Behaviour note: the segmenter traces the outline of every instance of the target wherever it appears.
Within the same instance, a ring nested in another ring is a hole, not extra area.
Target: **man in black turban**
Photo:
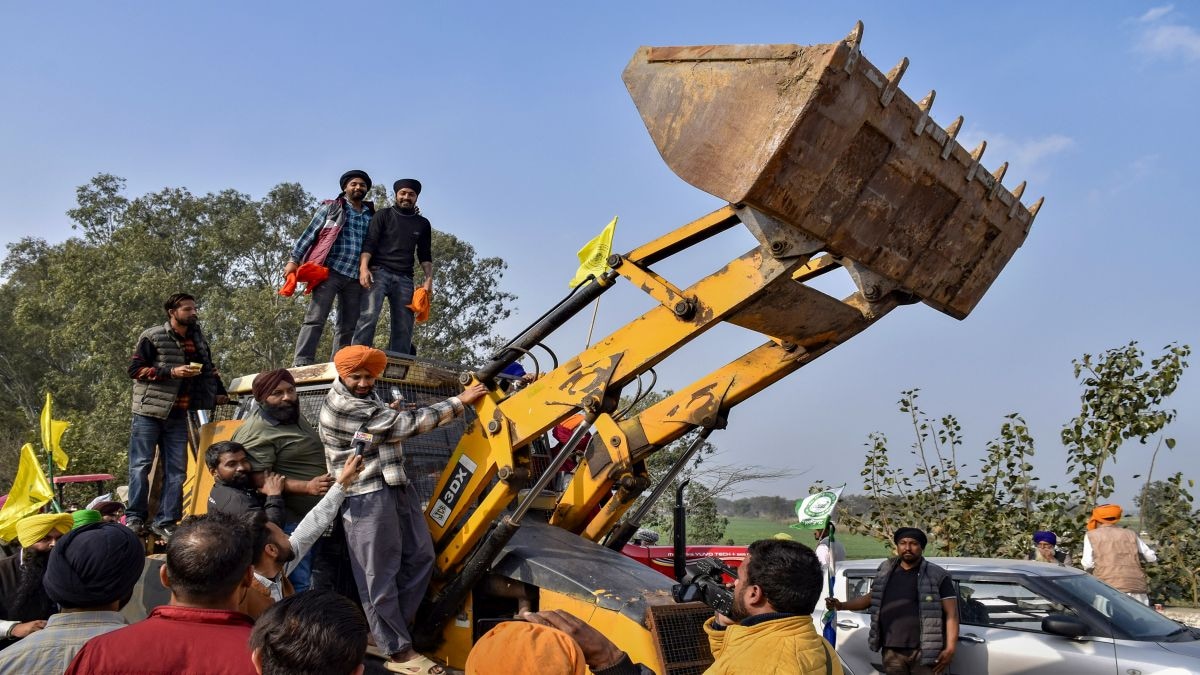
[[[373,215],[362,249],[358,276],[364,291],[361,314],[354,335],[353,344],[373,347],[377,323],[386,300],[390,307],[391,323],[387,351],[405,354],[415,354],[412,343],[415,308],[428,308],[433,289],[433,265],[431,251],[431,224],[415,206],[423,185],[416,179],[404,178],[394,182],[395,204]],[[423,284],[414,297],[414,266],[419,261],[423,272]]]
[[[145,554],[142,543],[131,530],[117,523],[101,522],[80,527],[61,537],[50,554],[43,581],[47,594],[62,610],[48,619],[46,627],[0,652],[0,673],[64,672],[83,644],[93,637],[126,626],[126,621],[119,611],[131,598],[136,584],[142,576]]]
[[[948,571],[922,557],[928,536],[921,530],[913,527],[901,527],[894,533],[897,556],[883,562],[878,569],[870,593],[844,602],[832,597],[826,599],[827,609],[861,611],[870,609],[871,625],[868,641],[872,651],[881,651],[885,672],[889,674],[928,673],[939,674],[948,670],[955,653],[959,629],[957,592]]]
[[[310,301],[297,341],[294,358],[294,366],[314,364],[316,349],[335,299],[339,302],[333,351],[350,344],[359,318],[361,291],[358,278],[360,253],[374,209],[373,203],[365,199],[373,183],[366,172],[355,169],[344,173],[339,180],[340,193],[336,198],[323,202],[308,226],[294,244],[289,260],[284,269],[284,277],[295,275],[301,267],[325,269],[327,276],[320,282],[309,281]]]

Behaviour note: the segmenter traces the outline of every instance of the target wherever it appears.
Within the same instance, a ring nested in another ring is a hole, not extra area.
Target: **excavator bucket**
[[[970,313],[1025,238],[1042,200],[1029,209],[1020,202],[1024,183],[1011,192],[1001,184],[1007,163],[991,174],[979,164],[986,142],[970,153],[955,141],[962,117],[943,130],[930,117],[934,92],[917,104],[898,87],[908,59],[884,74],[861,54],[862,23],[846,39],[822,45],[729,45],[639,48],[624,72],[624,81],[663,159],[682,180],[731,203],[749,205],[824,243],[826,251],[855,262],[893,282],[940,311],[962,320]]]

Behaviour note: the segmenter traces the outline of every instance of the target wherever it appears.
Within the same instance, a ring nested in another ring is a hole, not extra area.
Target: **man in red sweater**
[[[166,563],[160,570],[161,583],[171,591],[171,604],[155,608],[145,620],[89,640],[70,664],[66,675],[129,672],[155,674],[256,674],[247,643],[254,623],[250,618],[235,610],[253,579],[250,538],[244,527],[230,517],[219,513],[187,519],[167,544]]]

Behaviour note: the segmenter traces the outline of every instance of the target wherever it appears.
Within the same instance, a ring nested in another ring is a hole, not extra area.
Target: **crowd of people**
[[[486,395],[480,383],[438,403],[415,409],[396,399],[386,404],[374,391],[388,361],[385,353],[371,346],[383,301],[391,303],[390,351],[410,354],[414,313],[427,306],[433,275],[429,222],[415,208],[422,184],[410,178],[394,182],[395,205],[377,213],[366,197],[372,179],[357,169],[341,175],[339,196],[323,203],[297,241],[285,269],[289,292],[302,279],[313,295],[295,348],[294,367],[310,364],[335,299],[339,305],[332,360],[338,376],[325,396],[316,429],[301,414],[294,375],[283,368],[257,374],[250,385],[255,404],[230,440],[210,444],[202,459],[213,480],[205,514],[182,520],[188,411],[210,409],[229,400],[189,293],[175,293],[164,302],[166,321],[140,334],[127,370],[133,381],[127,504],[103,499],[71,514],[47,513],[28,516],[17,523],[18,552],[0,560],[0,672],[43,673],[358,673],[369,645],[390,672],[437,675],[446,669],[413,648],[412,629],[434,567],[434,548],[419,498],[404,472],[403,441],[449,423]],[[839,660],[810,620],[830,567],[846,557],[831,525],[816,534],[817,549],[777,538],[752,543],[732,585],[733,608],[729,616],[718,613],[703,626],[715,661],[709,673],[764,672],[840,674]],[[895,533],[896,555],[880,567],[870,595],[848,600],[826,599],[828,609],[871,610],[870,647],[880,651],[889,673],[944,672],[954,657],[958,626],[956,593],[948,572],[923,558],[927,537],[919,528],[903,528]],[[599,632],[565,611],[532,612],[500,624],[477,642],[466,663],[468,673],[584,673],[619,675],[649,672]],[[1133,533],[1118,526],[1120,507],[1097,507],[1085,540],[1082,565],[1113,586],[1148,603],[1146,579],[1138,560],[1154,561],[1154,553]],[[165,560],[157,572],[171,600],[130,625],[121,612],[147,568],[145,536],[165,541]],[[1053,532],[1037,532],[1030,558],[1069,566]],[[157,511],[151,518],[149,472],[156,453],[165,468]],[[413,270],[418,261],[424,270],[423,301],[414,302]]]

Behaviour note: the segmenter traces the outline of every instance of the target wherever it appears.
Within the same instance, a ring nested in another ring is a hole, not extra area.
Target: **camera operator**
[[[833,649],[816,630],[811,616],[822,588],[821,566],[812,550],[803,544],[790,540],[764,539],[751,544],[733,585],[733,615],[718,614],[704,625],[715,661],[705,674],[786,673],[822,675],[841,675],[843,671]]]

